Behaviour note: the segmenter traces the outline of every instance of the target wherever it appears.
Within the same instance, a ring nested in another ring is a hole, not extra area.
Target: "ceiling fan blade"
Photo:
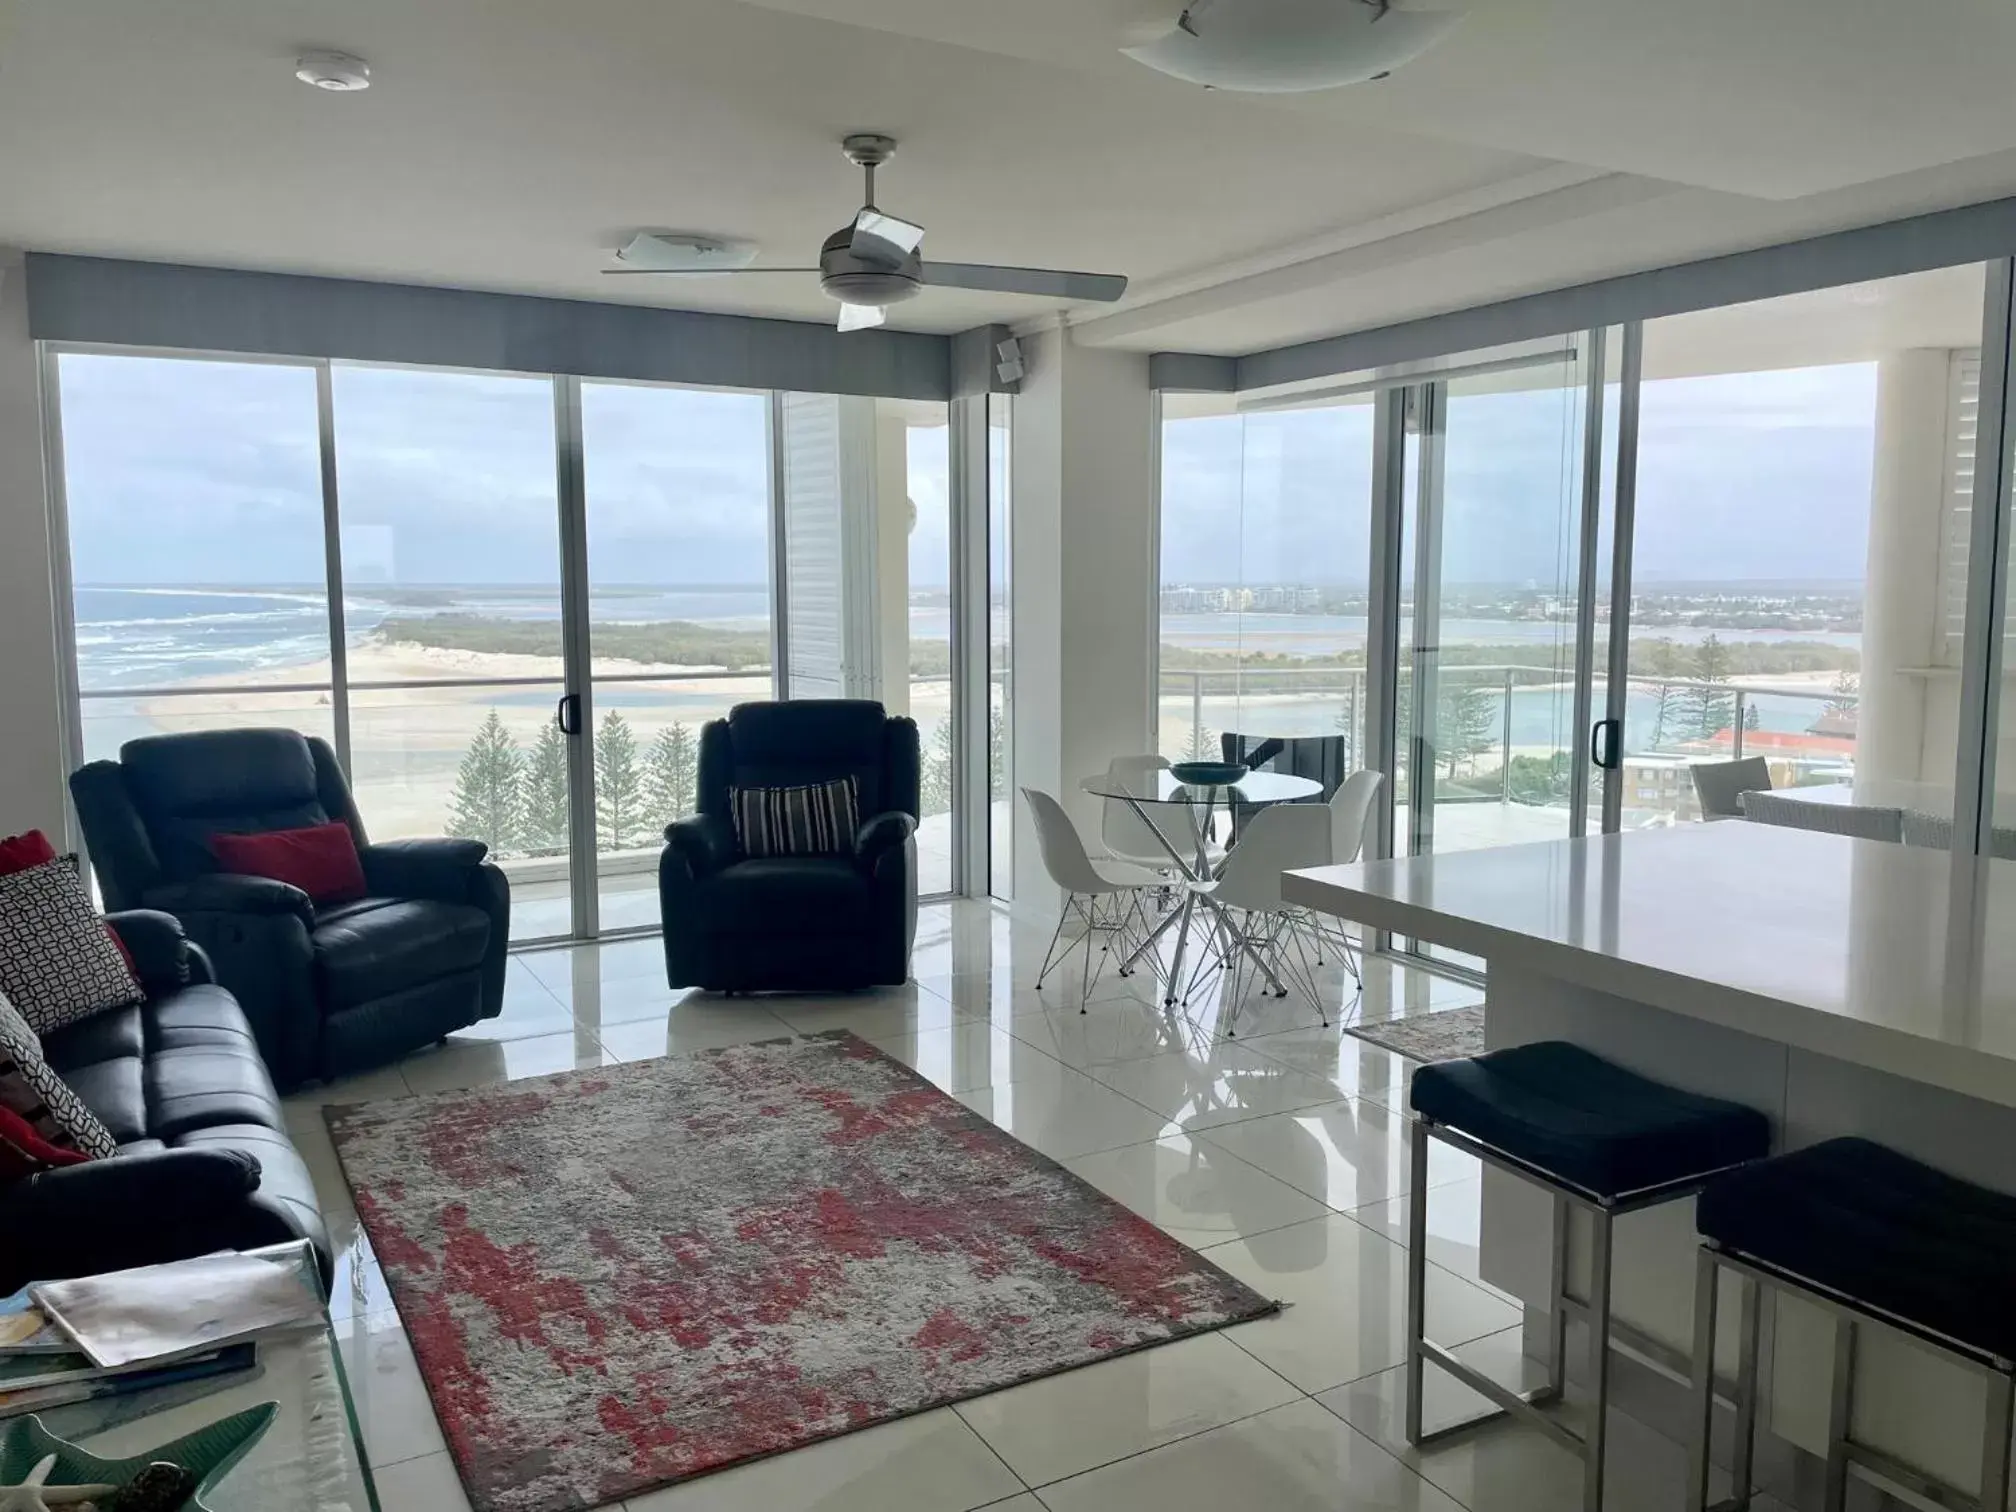
[[[840,307],[837,324],[840,332],[848,332],[880,326],[886,322],[886,310],[879,306],[869,306],[843,303]]]
[[[644,275],[689,278],[714,278],[733,275],[783,273],[798,274],[818,274],[821,270],[816,267],[753,267],[734,269],[667,269],[643,267],[616,267],[599,270],[605,275],[614,276]]]
[[[850,250],[854,256],[894,267],[903,263],[920,246],[925,233],[922,227],[869,205],[856,216]]]
[[[1044,296],[1073,300],[1112,302],[1122,298],[1129,284],[1125,276],[989,265],[929,262],[922,265],[922,281],[928,286]]]

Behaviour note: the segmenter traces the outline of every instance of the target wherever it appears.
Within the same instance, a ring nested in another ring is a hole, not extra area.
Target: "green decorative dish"
[[[152,1462],[169,1461],[197,1475],[196,1493],[182,1506],[190,1512],[209,1512],[204,1498],[247,1454],[279,1414],[278,1403],[268,1402],[232,1415],[139,1455],[122,1459],[104,1459],[50,1433],[36,1416],[18,1417],[0,1425],[0,1484],[19,1485],[45,1456],[56,1455],[56,1465],[48,1479],[49,1486],[104,1484],[124,1487]]]
[[[1247,767],[1236,763],[1197,761],[1173,763],[1169,770],[1176,781],[1193,786],[1225,786],[1236,782],[1247,774]]]

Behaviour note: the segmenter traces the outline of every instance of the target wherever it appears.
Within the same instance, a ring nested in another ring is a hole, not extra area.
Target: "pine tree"
[[[1474,682],[1457,684],[1445,679],[1441,687],[1439,725],[1438,733],[1448,765],[1447,776],[1453,779],[1462,760],[1491,749],[1499,725],[1500,705],[1487,686]]]
[[[561,855],[567,848],[570,820],[568,758],[566,739],[554,722],[545,722],[525,767],[521,819],[520,847],[529,855]]]
[[[953,801],[956,758],[951,721],[947,719],[940,722],[924,755],[920,777],[920,818],[951,811]]]
[[[1679,692],[1670,683],[1662,682],[1656,688],[1650,748],[1655,750],[1661,745],[1669,728],[1677,724]]]
[[[503,855],[517,846],[521,832],[523,759],[515,741],[493,707],[461,760],[451,804],[451,834],[486,841],[494,854]]]
[[[596,734],[594,760],[598,838],[602,851],[619,851],[633,846],[642,830],[642,776],[639,769],[634,735],[618,710],[612,710],[603,718]]]
[[[1744,718],[1744,727],[1746,731],[1757,731],[1761,729],[1761,709],[1753,703],[1747,706]]]
[[[990,800],[1006,797],[1006,717],[1001,705],[997,701],[990,717],[988,735],[988,787]]]
[[[645,802],[654,822],[664,825],[694,812],[697,772],[697,754],[691,734],[683,724],[676,723],[659,733],[648,752],[644,777]]]
[[[1219,735],[1207,728],[1200,725],[1194,728],[1182,757],[1186,761],[1218,762],[1222,757],[1222,749]]]
[[[1729,651],[1715,634],[1711,633],[1695,648],[1691,672],[1693,682],[1705,685],[1687,689],[1681,706],[1685,710],[1683,724],[1695,739],[1709,740],[1734,724],[1735,694],[1724,688],[1730,678],[1731,662]]]
[[[1859,679],[1855,673],[1845,668],[1837,674],[1831,689],[1831,696],[1824,706],[1823,712],[1828,715],[1841,716],[1853,716],[1859,705]]]

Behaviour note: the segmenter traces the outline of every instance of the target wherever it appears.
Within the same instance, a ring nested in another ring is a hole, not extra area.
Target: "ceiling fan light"
[[[881,306],[843,303],[840,308],[838,318],[838,330],[844,333],[883,325],[887,318],[885,309]]]
[[[1160,38],[1121,50],[1136,61],[1188,82],[1235,92],[1289,93],[1332,88],[1381,77],[1436,45],[1462,18],[1462,12],[1399,10],[1379,0],[1211,0],[1189,6],[1177,25]]]

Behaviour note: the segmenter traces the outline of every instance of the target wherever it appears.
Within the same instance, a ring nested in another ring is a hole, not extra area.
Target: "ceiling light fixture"
[[[1121,49],[1127,56],[1174,77],[1212,88],[1241,92],[1288,93],[1331,88],[1380,78],[1429,49],[1460,21],[1462,12],[1400,10],[1388,0],[1192,0],[1169,32],[1153,41]]]
[[[317,50],[306,53],[297,59],[296,77],[319,89],[332,92],[355,92],[367,89],[370,84],[370,68],[363,59],[338,51]]]

